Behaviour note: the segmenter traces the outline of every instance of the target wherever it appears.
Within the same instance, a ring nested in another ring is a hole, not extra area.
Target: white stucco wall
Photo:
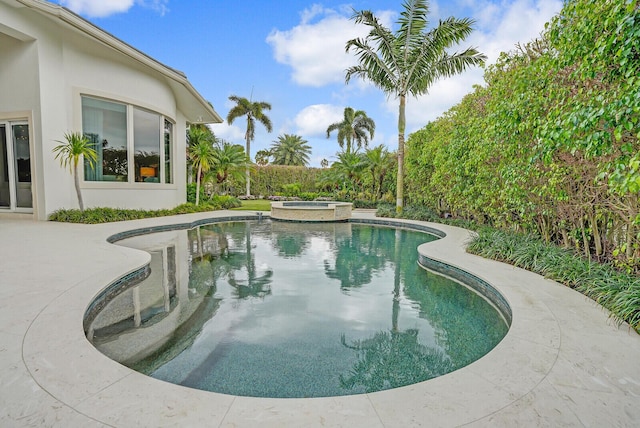
[[[173,184],[147,183],[83,182],[82,189],[85,207],[106,206],[122,208],[147,209],[170,208],[186,201],[186,184],[185,146],[186,117],[177,109],[176,100],[166,77],[133,59],[84,35],[75,29],[51,20],[27,8],[13,8],[0,1],[0,94],[0,117],[27,113],[32,136],[32,173],[35,217],[43,220],[52,212],[61,208],[77,208],[78,204],[72,177],[68,170],[62,170],[52,151],[67,131],[82,131],[81,95],[92,95],[144,108],[163,115],[174,123],[173,148]]]

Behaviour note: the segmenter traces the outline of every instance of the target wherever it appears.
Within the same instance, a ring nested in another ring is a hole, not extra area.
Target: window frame
[[[173,118],[157,110],[133,101],[98,95],[82,91],[78,93],[79,115],[79,127],[84,133],[84,124],[82,119],[84,99],[88,98],[123,105],[126,113],[126,124],[127,174],[127,181],[91,180],[85,180],[84,173],[84,167],[79,169],[82,171],[81,182],[83,187],[90,188],[103,188],[107,187],[156,189],[163,188],[175,188],[174,178],[176,173],[175,157],[176,145],[176,123]],[[159,182],[135,181],[135,163],[134,112],[135,108],[158,116],[159,138]],[[169,154],[170,168],[169,181],[167,182],[166,166],[165,162],[167,159],[165,139],[166,132],[165,121],[171,124]]]

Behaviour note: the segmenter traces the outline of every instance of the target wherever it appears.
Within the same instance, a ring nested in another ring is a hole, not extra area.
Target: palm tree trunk
[[[199,164],[198,168],[196,180],[196,206],[199,205],[200,182],[201,180],[202,166],[200,165]]]
[[[404,153],[406,118],[405,119],[406,96],[401,93],[400,98],[398,126],[398,161],[396,199],[396,212],[401,213],[403,209],[403,201],[404,197],[403,192],[404,178],[403,180],[404,168]]]
[[[246,195],[247,197],[251,195],[250,188],[250,167],[248,162],[245,170],[246,180]],[[250,137],[247,130],[246,141],[246,153],[250,160]]]
[[[80,211],[82,212],[84,211],[84,207],[83,200],[80,187],[78,172],[78,163],[77,159],[74,163],[74,182],[78,200]]]
[[[400,292],[401,272],[400,260],[401,234],[400,230],[396,230],[395,235],[394,258],[395,262],[394,271],[394,289],[393,293],[392,316],[392,332],[398,332],[399,330],[398,322],[400,309],[399,300],[400,302]]]

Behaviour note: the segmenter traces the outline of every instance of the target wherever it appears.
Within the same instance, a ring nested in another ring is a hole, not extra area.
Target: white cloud
[[[297,114],[294,120],[295,125],[297,129],[297,133],[305,138],[312,137],[326,137],[326,131],[329,125],[342,120],[345,107],[327,104],[317,104],[306,107]]]
[[[208,125],[213,132],[217,138],[221,138],[231,143],[245,145],[245,130],[235,125],[228,125],[226,121],[221,123]]]
[[[499,7],[491,1],[460,0],[459,5],[472,7],[472,14],[477,20],[476,29],[462,46],[474,46],[488,57],[488,64],[495,63],[500,53],[513,50],[518,42],[526,43],[539,36],[544,29],[544,24],[560,11],[562,4],[560,0],[517,0],[511,3],[502,1]],[[412,98],[407,100],[407,132],[413,132],[439,116],[460,101],[466,94],[471,92],[475,84],[483,84],[483,69],[473,68],[460,75],[438,81],[430,88],[429,93],[416,99]],[[386,103],[386,110],[395,113],[398,108],[398,100],[390,97]]]
[[[346,41],[358,37],[365,37],[368,31],[365,26],[357,25],[348,17],[346,10],[339,13],[332,9],[326,9],[317,4],[301,12],[301,23],[289,30],[283,31],[275,29],[270,33],[266,40],[272,47],[274,56],[277,62],[288,65],[292,68],[292,78],[295,83],[305,86],[321,87],[328,84],[344,82],[345,70],[356,63],[353,54],[344,52]],[[376,14],[385,25],[390,25],[393,12],[381,12]]]
[[[292,67],[292,79],[299,85],[320,87],[330,83],[336,83],[344,80],[344,70],[354,63],[352,56],[344,52],[345,41],[357,36],[354,23],[344,17],[328,11],[323,11],[326,15],[322,20],[316,23],[309,23],[309,19],[320,12],[307,10],[303,14],[302,22],[291,30],[285,31],[273,30],[267,38],[267,42],[272,46],[275,60]]]
[[[112,0],[108,1],[100,0],[60,0],[60,4],[79,14],[91,17],[105,17],[114,14],[128,11],[134,4],[136,0]]]
[[[135,4],[145,7],[150,8],[163,15],[168,11],[167,6],[169,0],[59,0],[59,3],[78,14],[90,17],[99,18],[103,18],[114,14],[127,12]]]
[[[517,0],[505,6],[498,7],[490,2],[473,2],[474,9],[473,16],[478,17],[477,29],[469,39],[470,44],[476,46],[488,56],[488,63],[494,63],[501,52],[512,51],[517,43],[526,43],[540,36],[544,29],[545,23],[561,10],[562,4],[561,0]]]

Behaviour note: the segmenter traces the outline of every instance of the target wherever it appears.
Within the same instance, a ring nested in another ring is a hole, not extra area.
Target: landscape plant
[[[243,182],[245,178],[244,173],[247,166],[251,167],[251,163],[247,156],[243,147],[239,145],[216,139],[213,148],[213,162],[205,175],[204,180],[205,183],[213,182],[215,189],[214,193],[212,191],[210,197],[219,192],[219,187],[232,181],[239,183]]]
[[[367,116],[366,112],[362,110],[355,110],[350,107],[345,107],[343,115],[343,120],[332,124],[328,126],[326,133],[328,139],[333,131],[337,131],[337,140],[339,145],[345,152],[349,153],[355,150],[367,147],[370,140],[374,138],[375,130],[375,122]]]
[[[236,208],[241,205],[240,201],[236,198],[228,196],[215,196],[210,200],[202,201],[198,206],[191,202],[185,203],[171,209],[151,210],[119,209],[120,208],[100,207],[92,208],[82,211],[75,209],[61,209],[54,212],[49,215],[49,221],[76,223],[93,224],[141,219],[211,211]]]
[[[407,195],[411,204],[424,204],[438,213],[540,236],[543,240],[579,252],[587,259],[609,262],[625,271],[638,273],[640,269],[640,132],[640,29],[640,9],[637,1],[605,2],[574,0],[567,3],[540,37],[500,56],[499,60],[485,71],[485,85],[477,87],[453,108],[409,137],[407,145]]]
[[[246,153],[249,159],[251,155],[250,144],[255,138],[255,131],[256,121],[262,124],[268,132],[272,132],[272,123],[270,119],[264,112],[264,110],[271,110],[271,104],[266,102],[252,101],[243,97],[239,97],[235,95],[230,95],[229,99],[237,104],[228,112],[227,121],[230,126],[238,117],[246,116],[247,120],[246,133],[245,131]],[[251,196],[251,170],[248,164],[245,170],[246,180],[246,196]]]
[[[425,94],[434,82],[441,78],[458,74],[472,66],[483,64],[487,57],[471,47],[460,52],[450,53],[450,51],[471,34],[474,21],[466,18],[458,19],[451,17],[440,21],[436,27],[428,30],[429,1],[425,0],[406,0],[397,23],[398,28],[395,32],[381,24],[378,18],[369,10],[357,11],[352,18],[356,23],[371,27],[367,37],[349,40],[346,45],[346,52],[353,50],[360,64],[347,68],[345,79],[347,84],[354,77],[360,77],[370,81],[387,95],[397,97],[399,101],[396,203],[397,210],[401,211],[404,204],[404,156],[406,117],[406,99],[408,95],[417,96]]]
[[[311,147],[308,142],[298,135],[290,134],[286,134],[279,135],[277,140],[272,143],[269,153],[273,160],[272,164],[276,165],[299,166],[307,166],[309,162],[309,156],[311,153]]]
[[[188,157],[196,171],[196,197],[195,204],[198,205],[200,198],[200,190],[203,174],[209,171],[216,161],[216,153],[213,144],[213,136],[211,132],[199,127],[190,127],[188,131],[188,138],[189,142],[188,153]]]
[[[60,163],[63,168],[69,167],[70,171],[74,178],[74,183],[80,211],[84,211],[84,205],[80,185],[80,179],[78,169],[79,161],[83,158],[86,165],[90,168],[94,168],[97,157],[96,151],[91,144],[89,138],[79,132],[70,132],[64,134],[65,141],[55,140],[61,144],[53,148],[53,152],[56,153],[55,158],[59,159]]]

